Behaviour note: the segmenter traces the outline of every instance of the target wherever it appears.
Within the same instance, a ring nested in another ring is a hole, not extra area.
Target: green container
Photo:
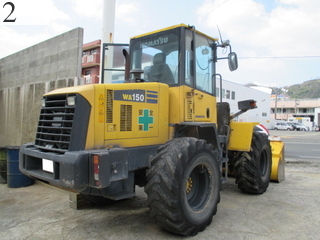
[[[7,155],[6,148],[2,148],[1,146],[0,151],[0,184],[6,184],[7,182]]]

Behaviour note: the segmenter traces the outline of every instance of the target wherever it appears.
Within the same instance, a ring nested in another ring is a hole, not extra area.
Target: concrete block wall
[[[57,88],[80,85],[85,81],[81,77],[81,65],[83,38],[83,28],[77,28],[53,38],[35,45],[4,58],[0,59],[0,147],[11,146],[20,146],[25,143],[34,141],[41,104],[42,95]]]

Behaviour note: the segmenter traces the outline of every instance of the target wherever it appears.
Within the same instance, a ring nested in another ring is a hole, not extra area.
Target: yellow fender
[[[270,176],[271,181],[274,181],[279,183],[284,180],[285,180],[285,169],[284,150],[284,143],[279,139],[270,139],[270,143],[272,152],[272,161],[271,178]]]

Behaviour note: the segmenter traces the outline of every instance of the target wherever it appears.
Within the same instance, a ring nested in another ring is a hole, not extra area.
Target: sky
[[[233,50],[238,55],[239,69],[230,73],[226,61],[219,61],[217,71],[226,80],[241,84],[251,83],[264,86],[275,87],[282,87],[302,83],[306,81],[320,78],[320,0],[174,0],[163,0],[159,1],[151,0],[116,0],[116,7],[114,33],[114,43],[128,43],[131,37],[148,32],[182,23],[195,26],[196,29],[212,37],[220,38],[218,28],[219,27],[223,40],[229,39]],[[82,27],[84,31],[84,44],[101,38],[102,26],[102,10],[104,0],[10,0],[16,7],[8,19],[10,20],[26,17],[23,23],[2,22],[11,13],[12,5],[6,4],[9,0],[0,0],[0,59],[21,50],[78,27]]]

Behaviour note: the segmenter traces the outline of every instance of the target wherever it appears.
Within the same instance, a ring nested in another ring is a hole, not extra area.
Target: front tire
[[[253,134],[250,152],[242,152],[239,158],[235,164],[235,171],[236,183],[238,184],[238,188],[244,192],[256,194],[261,194],[265,192],[269,185],[271,172],[271,165],[272,161],[271,156],[271,148],[269,140],[267,135],[258,132],[254,132]]]
[[[156,223],[166,230],[177,234],[186,236],[195,235],[200,231],[202,231],[211,223],[213,215],[215,215],[217,210],[217,205],[220,200],[220,180],[221,176],[217,160],[217,152],[213,151],[211,145],[208,145],[205,140],[193,138],[178,138],[170,141],[159,149],[158,154],[151,160],[151,167],[147,173],[148,184],[144,187],[148,197],[148,205],[150,209],[150,215],[155,219]]]

